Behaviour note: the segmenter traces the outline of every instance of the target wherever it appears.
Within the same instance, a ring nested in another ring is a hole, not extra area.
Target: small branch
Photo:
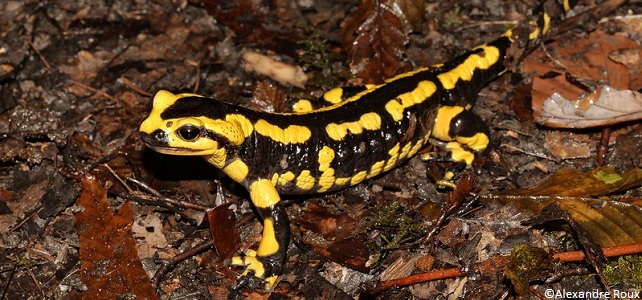
[[[164,262],[160,268],[156,272],[154,276],[151,281],[154,288],[157,289],[159,284],[161,280],[164,276],[172,267],[181,262],[200,253],[210,249],[213,245],[211,240],[202,243],[193,248],[175,256],[169,260]]]
[[[385,290],[395,287],[400,287],[436,280],[459,277],[468,275],[459,268],[443,269],[409,276],[391,280],[378,282],[375,287],[369,291],[373,294],[377,294]],[[607,257],[615,257],[642,253],[642,243],[603,248],[604,255]],[[496,256],[486,261],[475,263],[473,270],[480,270],[483,273],[491,268],[502,272],[509,263],[509,256]],[[581,251],[572,251],[554,254],[553,258],[563,262],[579,261],[584,260],[585,254]]]

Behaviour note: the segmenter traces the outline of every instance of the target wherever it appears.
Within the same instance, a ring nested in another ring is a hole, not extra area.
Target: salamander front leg
[[[431,143],[448,151],[446,157],[433,153],[426,153],[421,156],[422,160],[443,161],[449,161],[454,162],[452,168],[447,171],[442,179],[437,182],[437,185],[447,187],[454,187],[453,179],[457,173],[466,167],[470,167],[477,156],[484,152],[489,143],[489,132],[488,128],[481,118],[469,110],[462,107],[455,106],[451,107],[445,106],[438,111],[437,120],[433,133],[434,138],[430,140]]]
[[[277,192],[275,188],[270,181],[261,179],[251,184],[249,188],[251,199],[263,222],[263,232],[262,239],[256,251],[245,249],[242,256],[236,256],[225,262],[229,266],[240,266],[245,267],[245,270],[240,276],[233,288],[238,289],[246,285],[253,287],[257,286],[259,282],[265,282],[265,290],[272,290],[276,283],[278,276],[282,274],[288,245],[290,232],[288,216]]]

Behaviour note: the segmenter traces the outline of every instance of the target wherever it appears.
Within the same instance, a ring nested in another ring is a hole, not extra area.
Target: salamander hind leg
[[[269,180],[259,180],[249,185],[251,199],[263,222],[263,232],[262,239],[256,251],[247,249],[243,251],[243,255],[234,257],[226,261],[226,265],[244,267],[245,271],[240,276],[233,288],[238,289],[246,285],[253,288],[264,281],[266,290],[272,290],[277,282],[278,275],[282,275],[288,245],[290,232],[288,216],[277,192],[275,188]]]
[[[454,187],[453,179],[455,178],[456,174],[466,167],[470,167],[475,159],[485,151],[489,143],[489,131],[487,126],[479,116],[461,106],[446,106],[439,109],[433,131],[431,142],[448,151],[443,155],[432,153],[426,153],[421,156],[422,160],[443,161],[449,161],[454,163],[449,170],[446,171],[443,178],[436,183],[440,186]]]

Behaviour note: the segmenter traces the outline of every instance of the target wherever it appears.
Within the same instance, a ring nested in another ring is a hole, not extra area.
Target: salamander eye
[[[192,141],[199,137],[201,133],[201,129],[198,127],[191,124],[187,124],[182,126],[177,130],[177,132],[179,137],[186,141]]]

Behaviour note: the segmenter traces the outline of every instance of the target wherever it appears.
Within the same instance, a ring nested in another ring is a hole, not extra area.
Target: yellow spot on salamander
[[[154,131],[158,129],[163,128],[166,121],[160,117],[161,113],[176,102],[179,97],[171,92],[164,90],[160,90],[154,95],[152,102],[152,109],[149,115],[140,126],[139,131],[144,132],[150,134]]]
[[[260,208],[270,208],[274,205],[280,201],[280,197],[276,189],[273,184],[269,180],[265,179],[259,179],[259,180],[252,182],[249,186],[250,197],[255,207]]]
[[[547,34],[550,28],[550,16],[545,12],[544,11],[543,17],[544,23],[543,27],[542,32],[543,35]]]
[[[330,103],[334,104],[338,103],[342,101],[343,94],[343,90],[341,87],[337,87],[330,90],[323,94],[323,100]]]
[[[293,173],[289,171],[279,176],[278,183],[279,185],[284,186],[289,183],[293,181],[295,177],[294,173]]]
[[[400,144],[398,142],[396,145],[391,148],[388,152],[388,154],[392,157],[396,157],[398,154],[400,148]]]
[[[368,172],[366,171],[362,171],[360,172],[359,172],[353,176],[352,177],[350,183],[351,185],[355,185],[363,181],[366,177]]]
[[[236,123],[237,126],[242,129],[243,134],[246,138],[250,136],[252,133],[254,129],[253,125],[249,119],[248,119],[244,116],[240,114],[230,114],[226,115],[226,121],[227,121],[231,123]]]
[[[313,109],[312,103],[309,100],[305,99],[301,99],[294,103],[292,108],[295,113],[300,113],[311,112]]]
[[[239,120],[232,117],[230,121],[219,119],[211,119],[203,117],[198,119],[203,123],[203,126],[209,130],[217,133],[224,136],[231,142],[236,145],[242,144],[245,140],[246,136],[246,132],[244,132],[243,125],[247,126],[249,124],[242,124]],[[248,137],[251,132],[251,127],[245,129],[249,131],[247,134]]]
[[[349,132],[353,134],[361,134],[365,128],[365,130],[376,130],[380,129],[381,125],[381,117],[376,113],[372,112],[370,113],[366,113],[361,116],[358,121],[350,122],[346,122],[338,124],[336,123],[331,123],[326,126],[326,132],[331,139],[339,141],[343,139]]]
[[[442,141],[449,141],[453,140],[449,133],[451,122],[452,119],[463,111],[464,111],[464,108],[460,106],[441,106],[438,110],[434,125],[432,132],[433,136],[438,139]]]
[[[335,182],[338,186],[343,186],[347,184],[351,181],[351,179],[350,177],[346,177],[344,178],[337,178]]]
[[[264,225],[262,239],[256,252],[259,257],[263,257],[272,255],[278,252],[281,247],[277,241],[276,236],[274,225],[272,218],[266,218],[263,222],[263,227]]]
[[[319,156],[318,161],[319,165],[319,169],[322,173],[318,181],[319,189],[316,191],[322,193],[328,191],[334,184],[335,180],[334,173],[335,173],[334,169],[329,167],[331,163],[335,157],[335,151],[331,148],[325,145],[319,152]]]
[[[217,148],[212,154],[205,156],[203,156],[207,162],[216,167],[220,169],[224,167],[226,161],[227,151],[225,148]]]
[[[499,58],[500,52],[497,47],[485,45],[480,45],[473,50],[483,49],[483,52],[478,54],[473,54],[468,57],[460,64],[451,70],[438,75],[437,76],[445,89],[453,89],[459,80],[468,81],[472,79],[473,72],[477,69],[485,70],[496,63]]]
[[[395,99],[388,101],[385,106],[386,111],[390,114],[395,121],[400,121],[403,117],[403,113],[405,109],[410,107],[416,104],[422,103],[426,99],[433,95],[436,90],[436,86],[433,82],[429,81],[421,81],[414,90],[400,95]]]
[[[417,153],[424,145],[424,141],[425,140],[421,139],[412,147],[411,151],[410,149],[409,157],[411,157]]]
[[[323,171],[327,170],[330,166],[330,163],[334,160],[335,156],[335,151],[331,148],[327,146],[324,146],[319,152],[319,156],[318,160],[319,164],[319,170],[323,172]]]
[[[402,160],[408,157],[410,150],[412,146],[412,143],[409,142],[403,147],[400,154],[398,158],[398,160]]]
[[[465,162],[467,166],[468,165],[471,165],[474,159],[474,154],[471,152],[461,147],[463,146],[457,142],[450,142],[446,145],[446,149],[447,149],[451,151],[451,157],[454,161],[461,162]]]
[[[367,177],[368,179],[376,176],[380,174],[383,170],[383,169],[385,162],[384,160],[376,162],[375,162],[370,169],[370,170]]]
[[[323,172],[319,179],[318,184],[320,186],[317,192],[322,193],[327,191],[334,185],[335,181],[334,173],[335,173],[333,168],[329,168]]]
[[[529,40],[534,40],[538,38],[540,34],[540,28],[533,22],[531,22],[531,26],[532,25],[534,29],[533,30],[529,35]]]
[[[249,171],[248,167],[244,162],[239,159],[235,159],[221,170],[228,176],[235,181],[240,183],[241,182],[245,179]]]
[[[290,144],[303,143],[309,140],[311,136],[311,132],[309,128],[304,126],[298,125],[291,125],[284,129],[283,129],[276,125],[271,124],[264,120],[259,120],[254,124],[254,128],[258,133],[262,135],[270,138],[278,142],[286,144]]]
[[[483,151],[487,147],[489,143],[489,139],[487,135],[484,133],[477,133],[471,137],[459,136],[456,139],[456,141],[463,145],[465,145],[469,148],[475,151]]]
[[[398,143],[390,149],[388,153],[390,157],[387,161],[385,166],[384,167],[384,171],[387,171],[393,168],[396,164],[398,159],[397,159],[399,154],[400,144]]]
[[[308,170],[303,170],[299,175],[296,180],[296,186],[300,189],[306,191],[310,190],[314,187],[315,183],[315,178],[310,175],[310,171]]]

